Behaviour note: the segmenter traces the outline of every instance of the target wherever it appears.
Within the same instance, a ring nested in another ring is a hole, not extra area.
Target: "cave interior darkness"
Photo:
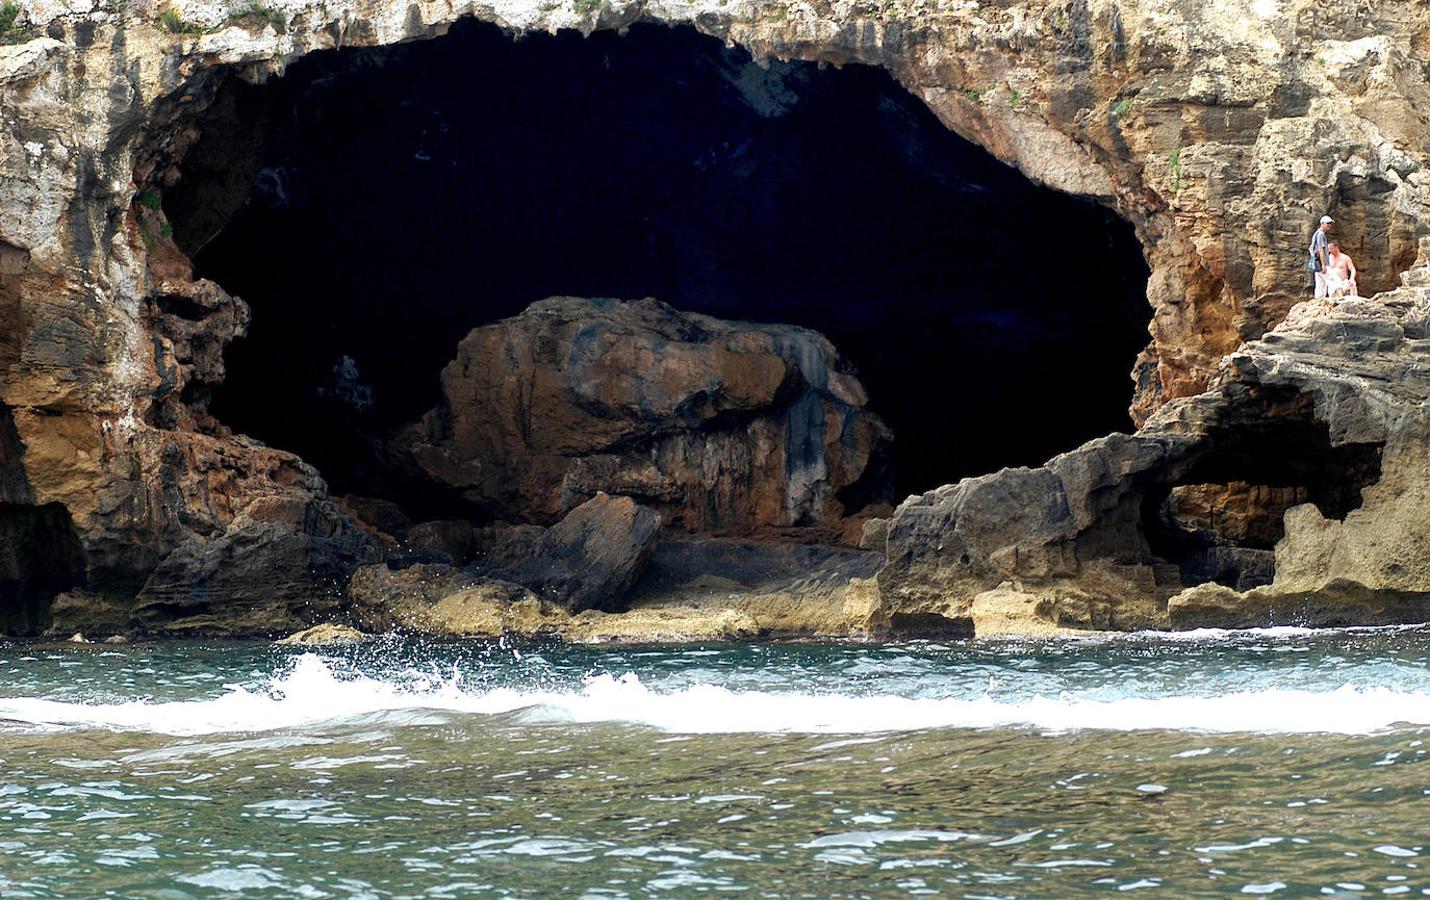
[[[858,370],[893,434],[894,499],[1004,466],[1036,465],[1095,436],[1129,428],[1132,362],[1147,340],[1146,266],[1132,226],[1101,206],[1039,186],[946,129],[925,106],[879,68],[774,62],[758,67],[745,52],[685,28],[637,24],[624,33],[537,35],[515,39],[494,26],[461,20],[443,37],[391,47],[314,53],[261,86],[229,77],[199,123],[202,134],[162,198],[177,241],[197,270],[251,304],[251,330],[226,351],[226,380],[214,389],[210,409],[227,426],[303,456],[322,472],[336,491],[426,503],[389,479],[377,452],[381,436],[433,407],[439,394],[438,375],[470,328],[512,315],[547,295],[659,299],[677,308],[728,318],[802,325],[825,333]]]

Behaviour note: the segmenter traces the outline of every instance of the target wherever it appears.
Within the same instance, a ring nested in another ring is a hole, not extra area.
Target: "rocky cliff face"
[[[634,497],[661,510],[666,522],[690,530],[749,530],[801,526],[833,526],[868,502],[886,500],[889,489],[883,458],[890,435],[878,418],[867,411],[865,391],[829,342],[815,332],[786,326],[737,323],[678,312],[657,301],[620,302],[557,298],[535,304],[522,315],[474,330],[459,345],[456,358],[442,371],[443,403],[394,441],[397,454],[422,476],[461,492],[465,499],[506,519],[555,520],[601,489]]]
[[[266,78],[311,50],[422,39],[469,14],[514,30],[617,27],[634,20],[688,24],[766,56],[883,65],[947,123],[1041,183],[1113,206],[1135,225],[1150,263],[1151,342],[1135,372],[1138,435],[1100,440],[1041,468],[975,479],[908,502],[892,521],[883,603],[958,617],[961,605],[1006,583],[1027,585],[1052,618],[1116,627],[1164,621],[1163,602],[1200,579],[1229,581],[1253,603],[1280,610],[1289,596],[1416,595],[1426,589],[1425,404],[1426,150],[1430,13],[1418,3],[1327,4],[1305,0],[1028,0],[991,3],[621,2],[563,5],[511,0],[493,5],[284,0],[274,16],[241,15],[213,0],[175,5],[165,26],[156,4],[35,0],[0,47],[0,521],[8,545],[48,549],[0,556],[0,621],[17,631],[43,626],[56,591],[120,605],[142,592],[146,609],[211,609],[267,588],[261,580],[216,588],[209,577],[260,546],[282,557],[283,608],[296,618],[368,551],[315,472],[295,457],[232,434],[206,413],[206,386],[222,376],[222,346],[245,328],[246,308],[216,285],[192,280],[148,191],[179,178],[194,119],[223,77]],[[1364,303],[1306,306],[1269,335],[1307,288],[1302,249],[1315,216],[1329,211],[1361,269],[1365,292],[1406,288]],[[1205,526],[1196,497],[1241,502],[1263,533]],[[1284,507],[1284,531],[1268,567],[1265,531]],[[1284,452],[1297,458],[1290,475],[1272,475],[1260,462]],[[1206,609],[1206,590],[1169,601],[1168,610]]]
[[[1228,356],[1210,392],[1165,404],[1138,434],[1096,440],[1037,469],[1008,470],[911,498],[897,509],[887,532],[888,563],[878,577],[888,613],[914,611],[972,621],[982,596],[1012,592],[1022,596],[1029,616],[1079,628],[1146,628],[1423,621],[1430,603],[1425,540],[1430,520],[1424,501],[1430,397],[1430,294],[1424,286],[1408,286],[1374,300],[1303,303],[1275,330]]]

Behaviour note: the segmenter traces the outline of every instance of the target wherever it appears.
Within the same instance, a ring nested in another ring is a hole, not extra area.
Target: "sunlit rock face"
[[[47,593],[131,599],[161,570],[166,605],[204,570],[179,571],[200,545],[218,542],[218,556],[269,527],[305,538],[319,559],[359,555],[319,473],[297,456],[235,435],[208,408],[222,345],[250,327],[244,305],[224,286],[196,282],[172,236],[163,193],[182,181],[188,153],[204,135],[197,123],[231,76],[259,82],[314,50],[391,44],[435,36],[468,14],[520,33],[647,23],[685,24],[763,56],[882,66],[942,122],[1044,185],[1111,206],[1134,227],[1150,267],[1151,341],[1134,372],[1133,420],[1147,427],[1087,469],[1095,508],[1122,510],[1089,535],[1074,510],[1072,562],[1040,553],[1024,564],[988,542],[988,578],[1046,561],[1068,597],[1115,597],[1093,574],[1126,565],[1147,566],[1139,595],[1155,621],[1163,594],[1216,568],[1165,548],[1196,525],[1194,494],[1238,497],[1239,485],[1257,486],[1256,541],[1273,507],[1308,494],[1284,513],[1271,584],[1242,591],[1256,545],[1233,548],[1234,592],[1265,608],[1292,596],[1426,590],[1425,468],[1426,133],[1430,96],[1423,67],[1429,11],[1415,4],[1263,3],[1118,0],[863,6],[740,2],[604,3],[596,10],[526,1],[473,9],[444,3],[298,2],[287,5],[288,24],[230,22],[228,4],[191,2],[181,12],[202,34],[170,33],[147,3],[82,12],[57,4],[27,5],[17,24],[34,38],[0,51],[0,401],[7,414],[3,469],[10,532],[59,539],[58,578],[41,577],[31,556],[10,565],[6,629],[43,628]],[[1190,443],[1188,466],[1212,433],[1182,422],[1188,411],[1240,407],[1233,385],[1255,383],[1306,397],[1330,447],[1377,446],[1379,469],[1363,465],[1362,506],[1344,512],[1317,504],[1307,485],[1239,471],[1177,472],[1140,455]],[[1345,309],[1293,303],[1310,293],[1301,250],[1318,215],[1337,217],[1337,235],[1358,261],[1363,289],[1398,291]],[[914,529],[911,505],[891,522],[880,602],[909,605],[888,615],[919,616],[916,579],[939,583],[941,568],[904,565],[937,554],[960,524]],[[1169,491],[1152,519],[1141,507],[1152,481]],[[1162,553],[1126,542],[1161,527]],[[1225,597],[1178,600],[1169,607],[1216,609]],[[1082,619],[1110,627],[1131,619],[1107,609]],[[1240,541],[1232,527],[1197,544],[1218,548]],[[1057,503],[1058,488],[1028,493],[1027,502]],[[264,590],[258,582],[225,587],[236,598]],[[272,254],[301,254],[302,247],[283,243]]]

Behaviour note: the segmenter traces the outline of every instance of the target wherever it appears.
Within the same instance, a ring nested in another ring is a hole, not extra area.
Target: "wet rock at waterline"
[[[435,633],[476,633],[456,623],[482,603],[511,603],[530,598],[556,609],[574,612],[595,608],[616,612],[644,570],[660,536],[660,516],[626,498],[598,494],[539,536],[522,558],[505,568],[424,563],[396,569],[384,563],[357,569],[348,585],[349,609],[360,625],[369,630],[405,629]]]
[[[249,523],[234,527],[210,541],[191,541],[180,545],[163,560],[141,590],[132,616],[145,631],[194,636],[271,633],[296,630],[316,619],[329,618],[341,608],[347,575],[358,565],[378,558],[369,540],[343,518],[336,517],[315,534],[283,522]]]
[[[329,623],[323,623],[290,635],[277,641],[281,645],[323,647],[358,643],[370,637],[349,626]]]
[[[539,538],[530,557],[497,573],[499,577],[525,585],[540,597],[572,612],[593,608],[618,612],[623,600],[642,573],[658,541],[661,527],[660,515],[626,497],[612,497],[600,492],[592,499],[575,508]]]
[[[442,637],[487,636],[557,637],[571,641],[673,641],[749,638],[798,638],[868,635],[878,592],[873,578],[883,561],[879,554],[823,546],[730,539],[681,537],[659,541],[618,614],[592,609],[577,612],[537,596],[525,587],[502,579],[516,573],[484,574],[482,567],[418,564],[401,570],[378,564],[357,570],[349,586],[350,612],[362,627],[371,631],[397,630]]]
[[[1265,586],[1242,592],[1212,582],[1181,592],[1168,602],[1168,620],[1176,629],[1216,628],[1250,628],[1276,626],[1329,627],[1390,625],[1430,621],[1430,591],[1401,591],[1390,589],[1373,589],[1348,579],[1336,579],[1311,591]]]
[[[392,442],[393,451],[419,475],[459,492],[467,501],[506,518],[553,522],[597,491],[627,494],[657,509],[668,524],[688,530],[748,531],[793,526],[833,526],[867,502],[886,499],[890,488],[884,457],[891,434],[868,408],[864,388],[833,346],[816,332],[789,326],[731,322],[677,311],[652,299],[630,302],[554,297],[533,305],[520,315],[474,330],[459,344],[457,358],[442,371],[442,404]]]
[[[419,564],[395,571],[384,563],[357,569],[348,585],[349,613],[358,625],[370,632],[401,631],[447,636],[503,634],[499,612],[516,603],[528,601],[539,606],[539,599],[524,587],[445,564]],[[493,631],[487,625],[492,615],[497,616],[498,626]]]

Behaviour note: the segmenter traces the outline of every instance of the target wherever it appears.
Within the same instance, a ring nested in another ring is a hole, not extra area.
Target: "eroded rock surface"
[[[1071,627],[1115,629],[1282,624],[1351,624],[1359,607],[1367,623],[1422,621],[1430,591],[1430,503],[1426,502],[1430,421],[1430,288],[1413,284],[1377,299],[1300,304],[1279,328],[1228,356],[1212,391],[1166,405],[1137,435],[1100,438],[1037,469],[1006,470],[912,498],[898,508],[888,531],[888,564],[879,576],[883,616],[922,610],[954,618],[969,618],[977,597],[994,589],[1012,589],[1034,599],[1038,618]],[[1187,502],[1196,495],[1217,497],[1219,516],[1209,517]]]
[[[660,516],[626,498],[598,494],[541,534],[510,566],[494,569],[484,565],[458,566],[445,563],[422,563],[395,569],[386,563],[366,566],[355,571],[347,587],[349,613],[367,630],[403,629],[435,634],[487,634],[491,609],[529,599],[540,608],[574,613],[589,609],[620,610],[629,591],[642,574],[659,540]]]
[[[890,435],[880,420],[866,409],[865,390],[831,344],[817,333],[796,327],[733,322],[677,311],[660,302],[553,298],[532,305],[521,315],[473,330],[459,345],[457,357],[442,373],[443,403],[394,442],[397,452],[424,476],[459,491],[470,502],[506,518],[554,521],[599,490],[628,495],[657,509],[668,524],[686,529],[751,531],[759,528],[833,524],[848,511],[843,500],[882,500],[888,492],[883,455]]]
[[[354,572],[348,588],[350,616],[365,630],[375,632],[404,631],[443,636],[499,636],[505,631],[501,616],[511,605],[526,603],[537,609],[541,609],[541,601],[524,587],[444,564],[419,564],[395,571],[385,564],[365,566]]]
[[[276,643],[281,645],[300,646],[334,646],[361,642],[370,637],[348,626],[329,623],[323,623],[279,639]]]
[[[658,542],[661,525],[660,515],[626,497],[612,497],[599,492],[592,499],[574,509],[538,539],[530,556],[511,567],[497,571],[498,577],[525,585],[543,599],[575,613],[590,608],[619,612],[626,595],[638,580]]]
[[[383,564],[362,568],[354,575],[350,590],[353,616],[367,629],[411,631],[433,636],[496,637],[507,635],[586,642],[652,642],[868,635],[878,593],[872,577],[883,563],[882,555],[821,546],[729,539],[679,538],[659,543],[618,614],[589,608],[579,612],[542,598],[519,585],[483,574],[478,566],[464,569],[443,565],[419,565],[396,571]]]

